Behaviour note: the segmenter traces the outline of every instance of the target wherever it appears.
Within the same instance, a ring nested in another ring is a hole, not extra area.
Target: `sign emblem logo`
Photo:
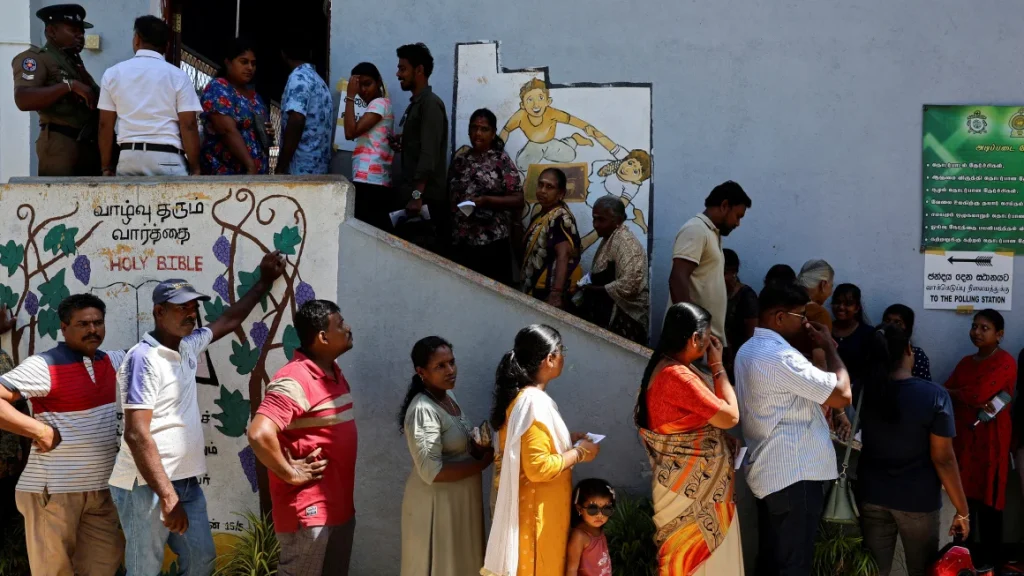
[[[1018,138],[1024,138],[1024,107],[1022,107],[1010,118],[1009,123],[1011,130],[1011,137]]]
[[[25,58],[22,63],[22,67],[24,71],[30,72],[34,72],[37,68],[37,61],[33,58]]]
[[[987,132],[987,117],[980,112],[980,110],[977,110],[967,118],[967,128],[970,134],[983,134]]]

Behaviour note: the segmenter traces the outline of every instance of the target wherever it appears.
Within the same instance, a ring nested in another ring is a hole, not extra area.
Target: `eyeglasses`
[[[610,518],[615,513],[615,507],[611,505],[600,507],[596,505],[591,505],[583,507],[583,509],[587,515],[592,517],[600,515]]]
[[[560,345],[559,348],[561,354],[564,355],[568,350],[568,348],[564,345]]]
[[[806,312],[798,314],[798,313],[789,312],[785,312],[785,314],[793,316],[800,318],[803,322],[807,322],[808,320],[807,315],[806,317]]]

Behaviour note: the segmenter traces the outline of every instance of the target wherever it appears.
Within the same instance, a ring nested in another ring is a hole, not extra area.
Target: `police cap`
[[[48,25],[62,22],[74,25],[78,25],[86,29],[92,28],[93,25],[85,21],[86,13],[85,9],[81,5],[75,4],[59,4],[45,7],[36,12],[36,16]]]

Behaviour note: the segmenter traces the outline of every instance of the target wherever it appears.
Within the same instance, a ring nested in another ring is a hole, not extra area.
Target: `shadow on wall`
[[[404,486],[412,465],[404,439],[398,432],[397,413],[413,372],[409,355],[413,344],[422,337],[437,334],[452,342],[460,371],[455,392],[469,419],[476,425],[489,415],[495,370],[501,356],[511,348],[517,330],[532,323],[547,323],[560,330],[568,350],[564,373],[548,388],[571,430],[608,435],[596,462],[578,467],[573,478],[603,477],[618,488],[649,495],[649,464],[632,424],[632,408],[638,384],[650,351],[549,307],[357,221],[349,220],[340,231],[339,302],[344,317],[353,329],[355,348],[340,360],[353,390],[360,435],[360,453],[357,469],[356,502],[359,518],[356,549],[378,551],[353,558],[353,574],[393,573],[400,562],[401,505]],[[488,498],[491,474],[485,473],[484,499]]]

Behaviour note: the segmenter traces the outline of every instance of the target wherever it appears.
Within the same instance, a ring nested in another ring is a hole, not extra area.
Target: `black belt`
[[[151,151],[177,154],[185,156],[185,152],[173,145],[159,144],[137,143],[124,143],[119,145],[121,150]]]
[[[44,123],[40,125],[41,130],[45,131],[48,130],[55,133],[61,134],[73,139],[77,140],[82,132],[82,129],[69,126],[51,123]]]

